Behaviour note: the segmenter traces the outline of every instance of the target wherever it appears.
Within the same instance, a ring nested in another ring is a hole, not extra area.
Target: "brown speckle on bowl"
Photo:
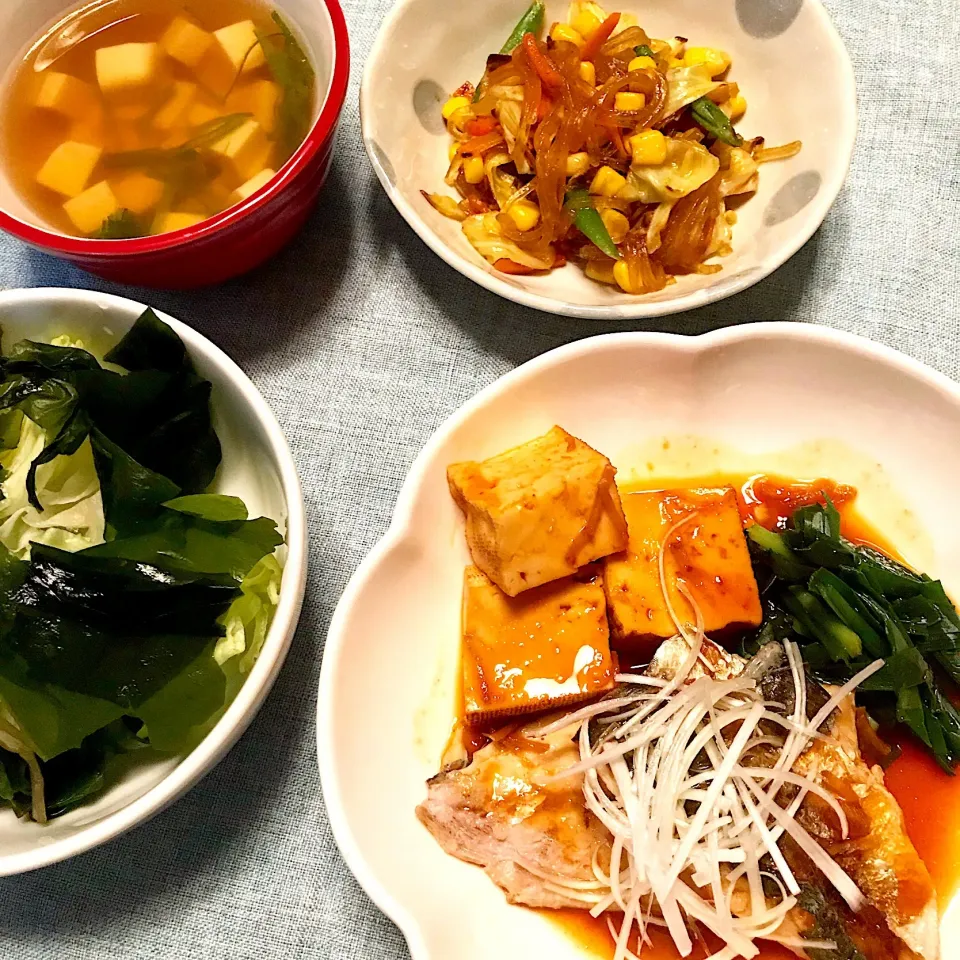
[[[369,152],[374,159],[375,163],[383,177],[392,186],[396,185],[395,169],[392,163],[378,143],[372,140],[368,142]]]
[[[736,0],[736,11],[741,26],[750,35],[759,39],[771,39],[781,35],[789,28],[796,18],[803,4],[803,0]]]
[[[789,219],[799,212],[814,199],[822,184],[822,177],[817,171],[809,170],[794,176],[781,187],[770,201],[764,213],[763,224],[768,227],[774,226]]]
[[[435,81],[426,79],[418,81],[413,92],[413,104],[414,110],[423,128],[430,134],[439,135],[445,133],[445,124],[441,112],[442,106],[447,97],[442,87]]]

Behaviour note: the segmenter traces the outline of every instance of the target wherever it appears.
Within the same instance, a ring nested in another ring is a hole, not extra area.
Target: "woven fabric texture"
[[[0,286],[87,286],[145,300],[197,327],[233,355],[263,392],[287,433],[304,481],[311,535],[310,578],[302,621],[283,673],[261,713],[230,756],[190,794],[149,824],[87,855],[29,876],[0,880],[0,945],[7,960],[132,960],[230,957],[234,960],[304,957],[390,960],[409,956],[402,937],[361,892],[339,857],[325,818],[315,755],[315,699],[325,635],[334,606],[352,571],[386,529],[401,481],[419,449],[442,420],[478,390],[518,364],[565,342],[632,325],[558,319],[502,301],[462,278],[429,251],[394,211],[371,171],[361,145],[357,101],[360,72],[390,0],[342,0],[351,32],[354,68],[333,171],[321,205],[298,240],[269,266],[221,288],[178,295],[107,285],[6,238],[0,238]],[[960,9],[953,0],[826,0],[852,56],[858,81],[860,135],[849,181],[820,231],[788,264],[745,294],[690,314],[634,325],[693,334],[744,321],[779,320],[824,324],[881,340],[960,380]]]

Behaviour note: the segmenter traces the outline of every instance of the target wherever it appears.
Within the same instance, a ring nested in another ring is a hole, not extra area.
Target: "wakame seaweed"
[[[765,640],[791,634],[800,644],[804,658],[815,674],[825,681],[843,683],[872,662],[882,658],[886,665],[861,685],[857,698],[877,717],[905,724],[929,749],[943,768],[951,772],[960,761],[960,717],[946,684],[960,680],[960,616],[939,582],[914,572],[872,548],[852,544],[841,536],[839,513],[828,498],[826,503],[806,506],[794,512],[783,532],[769,531],[756,524],[746,530],[763,596],[765,615],[763,628],[744,644],[747,654]]]
[[[0,414],[5,451],[16,450],[24,417],[43,430],[43,446],[24,480],[28,500],[43,516],[37,469],[89,443],[103,506],[104,542],[72,552],[34,541],[25,559],[0,546],[0,728],[7,732],[0,755],[0,800],[21,814],[44,820],[68,812],[97,794],[109,779],[109,766],[118,756],[146,745],[173,753],[187,748],[227,699],[227,677],[213,655],[231,605],[240,597],[242,580],[283,542],[274,520],[248,517],[245,505],[238,498],[206,493],[217,472],[222,454],[210,411],[211,384],[198,375],[181,340],[149,309],[105,357],[106,367],[85,349],[25,341],[13,345],[0,360]],[[43,782],[43,802],[33,793],[36,782]]]

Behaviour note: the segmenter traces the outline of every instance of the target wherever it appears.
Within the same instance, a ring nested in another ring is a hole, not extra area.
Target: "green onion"
[[[529,32],[538,35],[542,30],[545,18],[545,5],[543,0],[534,0],[530,7],[518,22],[500,51],[501,55],[510,55],[521,42],[525,34]],[[482,95],[483,84],[486,77],[486,72],[474,91],[473,102],[478,102]]]
[[[641,57],[645,56],[655,60],[654,52],[647,44],[641,44],[634,48],[636,56]]]
[[[610,257],[617,260],[621,259],[621,253],[613,241],[599,213],[593,205],[588,190],[581,188],[577,188],[568,192],[565,207],[573,216],[575,226],[599,249]]]
[[[712,136],[731,146],[738,147],[742,145],[743,139],[735,131],[730,120],[716,104],[706,96],[702,96],[691,104],[691,114],[699,126]]]
[[[534,0],[530,7],[517,24],[500,51],[501,55],[510,55],[520,43],[526,33],[539,34],[543,27],[545,16],[545,3],[541,0]]]

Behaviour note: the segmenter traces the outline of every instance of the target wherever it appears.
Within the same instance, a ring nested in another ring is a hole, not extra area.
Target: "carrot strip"
[[[618,25],[621,13],[613,13],[598,27],[585,44],[581,53],[581,60],[586,61],[592,61],[599,53],[602,47],[610,37]]]
[[[545,86],[552,90],[558,91],[562,89],[564,81],[562,76],[549,57],[540,50],[535,37],[532,33],[526,33],[522,41],[525,52],[532,66]]]
[[[466,123],[465,128],[471,137],[479,137],[490,133],[495,130],[497,126],[497,122],[495,117],[485,115],[474,118]]]
[[[539,272],[529,267],[518,263],[510,259],[505,258],[501,258],[494,263],[494,267],[497,271],[513,275],[528,275]]]
[[[487,150],[503,142],[503,134],[500,130],[482,136],[473,138],[462,143],[459,149],[461,156],[468,156],[482,154]]]
[[[540,121],[546,117],[553,105],[553,100],[549,97],[543,94],[538,104],[537,115],[537,120]]]

